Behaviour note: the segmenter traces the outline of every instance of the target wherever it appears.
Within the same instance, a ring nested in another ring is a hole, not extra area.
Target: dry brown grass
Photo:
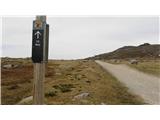
[[[127,88],[125,87],[112,76],[104,70],[98,65],[93,61],[76,60],[74,61],[71,60],[67,61],[59,60],[59,61],[55,60],[53,61],[49,61],[46,75],[45,84],[45,104],[61,104],[59,105],[66,104],[144,104],[143,101],[139,97],[129,93]],[[2,104],[15,104],[22,99],[28,96],[32,95],[32,88],[33,72],[33,68],[31,63],[25,62],[24,66],[19,68],[6,70],[2,69]],[[90,93],[87,98],[78,100],[73,100],[74,96],[84,92]]]
[[[2,104],[14,104],[20,100],[27,95],[29,95],[31,92],[31,85],[32,87],[31,81],[33,78],[33,67],[31,65],[27,65],[19,68],[3,69],[2,68],[2,73],[1,77],[2,76],[1,80],[2,82],[1,81],[2,87]]]
[[[139,64],[138,65],[128,64],[129,66],[137,69],[146,73],[152,74],[158,76],[160,76],[160,60],[147,60],[139,62]]]
[[[127,60],[122,60],[123,59],[119,60],[116,60],[120,62],[116,62],[112,60],[104,60],[104,62],[107,62],[113,64],[125,64],[140,71],[150,74],[158,76],[160,76],[160,59],[138,59],[139,63],[138,61],[138,64],[129,64],[131,63]]]

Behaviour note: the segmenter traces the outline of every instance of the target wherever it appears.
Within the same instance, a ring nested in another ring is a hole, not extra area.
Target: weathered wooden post
[[[44,104],[44,87],[45,71],[45,67],[48,60],[48,52],[49,34],[49,26],[46,22],[46,16],[36,16],[36,20],[34,22],[33,20],[33,25],[32,42],[32,60],[34,64],[34,73],[33,90],[33,104],[37,105],[41,105]]]

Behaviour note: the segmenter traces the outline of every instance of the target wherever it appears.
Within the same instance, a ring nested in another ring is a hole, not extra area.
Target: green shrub
[[[45,97],[53,97],[57,95],[56,92],[57,91],[50,91],[46,93],[45,92]]]

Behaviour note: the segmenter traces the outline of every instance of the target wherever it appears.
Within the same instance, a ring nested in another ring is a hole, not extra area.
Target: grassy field
[[[89,104],[87,105],[94,104],[144,104],[143,100],[137,96],[134,95],[128,92],[128,89],[125,87],[111,75],[105,71],[98,65],[93,61],[89,60],[83,61],[85,60],[68,60],[70,61],[62,60],[52,60],[54,61],[49,61],[47,70],[46,74],[46,78],[44,82],[45,84],[45,104],[57,105],[70,104],[74,104],[78,105]],[[33,68],[33,66],[30,60],[16,60],[6,61],[2,59],[2,64],[20,64],[21,66],[16,68],[4,69],[2,67],[2,104],[16,104],[22,99],[32,95]],[[81,99],[72,99],[77,95],[82,93],[89,93],[88,97]],[[27,103],[30,104],[32,103]]]
[[[132,64],[128,64],[129,66],[137,69],[146,73],[152,74],[158,76],[160,76],[160,60],[149,60],[147,61],[138,62],[140,63],[138,65]]]

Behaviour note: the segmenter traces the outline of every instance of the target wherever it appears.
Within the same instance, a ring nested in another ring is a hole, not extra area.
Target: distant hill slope
[[[134,58],[160,58],[160,44],[154,44],[152,45],[148,43],[143,44],[138,46],[125,46],[116,50],[112,52],[102,54],[98,55],[97,55],[93,57],[85,58],[88,59],[119,59]]]

